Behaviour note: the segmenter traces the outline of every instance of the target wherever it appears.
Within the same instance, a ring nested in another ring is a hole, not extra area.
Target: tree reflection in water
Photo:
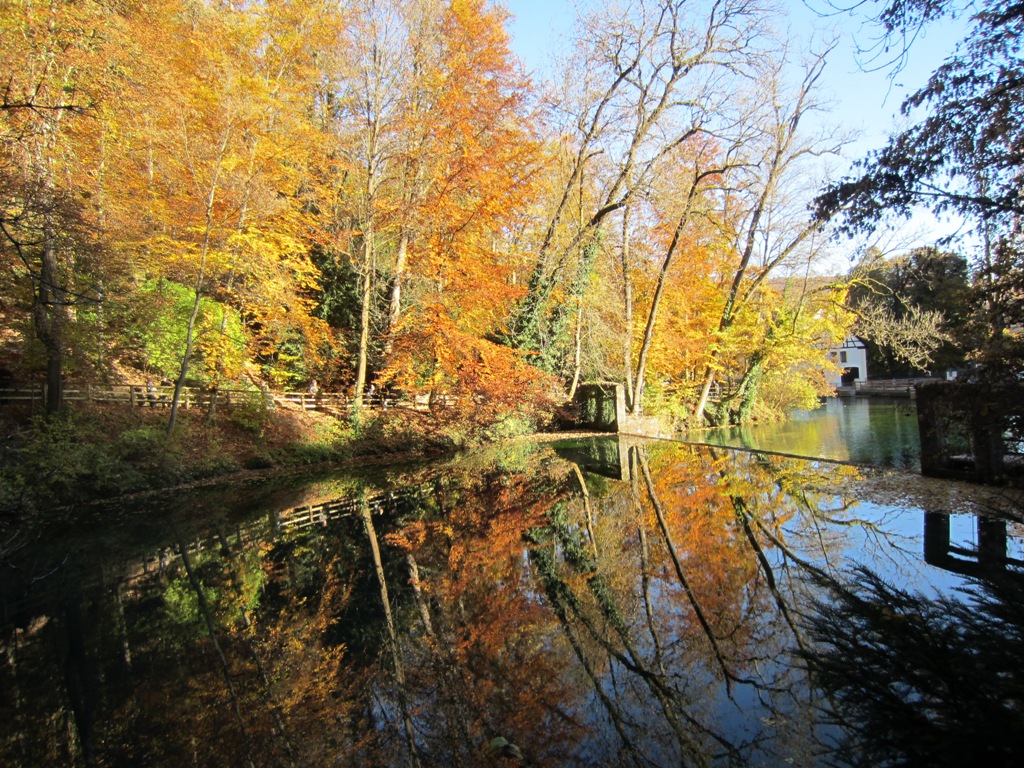
[[[995,569],[983,576],[973,576],[958,596],[931,598],[889,584],[869,569],[858,568],[848,580],[827,582],[828,598],[817,599],[806,623],[817,650],[805,656],[816,683],[828,693],[827,717],[842,728],[843,737],[829,745],[836,763],[861,766],[1018,766],[1024,745],[1024,574]]]
[[[674,445],[601,441],[590,459],[588,446],[518,446],[465,456],[440,466],[337,478],[273,491],[246,490],[241,512],[223,512],[212,532],[187,527],[185,512],[160,508],[145,544],[76,536],[73,559],[56,537],[5,562],[8,572],[26,574],[23,593],[5,582],[4,665],[0,671],[0,761],[17,765],[516,765],[808,765],[831,762],[822,745],[840,748],[839,758],[883,762],[911,735],[918,751],[940,746],[961,714],[1012,739],[1020,700],[1012,698],[1020,662],[1021,595],[979,591],[973,603],[921,602],[865,572],[849,572],[850,557],[887,540],[887,521],[856,506],[857,471],[845,467]],[[923,683],[959,696],[957,706],[934,704]],[[157,565],[138,566],[147,549],[163,549]],[[933,548],[947,529],[930,517]],[[918,730],[900,733],[898,707]],[[1016,646],[994,656],[997,637]],[[886,553],[888,560],[908,557],[905,546]],[[960,555],[941,545],[932,559]],[[990,697],[968,707],[972,695]]]

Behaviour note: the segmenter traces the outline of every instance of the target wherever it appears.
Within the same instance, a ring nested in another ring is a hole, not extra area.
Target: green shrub
[[[484,430],[485,439],[497,440],[523,436],[535,433],[537,429],[537,423],[535,418],[527,414],[513,413],[504,416]]]
[[[188,323],[195,301],[195,291],[191,287],[163,279],[145,282],[132,306],[126,309],[127,335],[145,367],[168,377],[174,377],[180,368]],[[228,305],[202,296],[193,336],[195,344],[192,374],[203,383],[214,381],[224,372],[240,371],[245,355],[245,340],[244,325],[237,311]]]
[[[0,494],[6,503],[16,500],[31,507],[39,508],[50,505],[60,505],[137,490],[147,485],[140,472],[96,436],[88,424],[77,423],[72,412],[52,417],[36,417],[23,435],[19,446],[10,453],[10,461],[5,461],[2,473],[4,490]]]
[[[152,426],[125,431],[119,438],[115,448],[122,458],[140,466],[153,465],[162,457],[166,456],[172,447],[163,428]]]
[[[240,426],[253,435],[262,436],[270,419],[270,408],[262,393],[254,390],[244,396],[243,400],[234,403],[232,408],[229,412],[229,421]]]
[[[234,457],[221,452],[211,451],[204,461],[191,469],[189,473],[192,479],[215,477],[238,471],[242,466]]]
[[[260,453],[249,457],[243,461],[243,468],[252,470],[267,469],[275,466],[274,460],[268,455],[264,453]]]
[[[333,445],[317,443],[295,443],[283,449],[278,454],[282,463],[290,465],[299,464],[311,464],[322,463],[338,459],[347,454],[345,454]]]

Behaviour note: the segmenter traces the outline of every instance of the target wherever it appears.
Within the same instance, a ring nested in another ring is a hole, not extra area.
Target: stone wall
[[[616,383],[591,383],[578,386],[574,402],[578,414],[576,427],[595,431],[616,432],[644,436],[669,438],[673,432],[656,417],[630,415],[626,409],[624,386]]]
[[[580,385],[577,389],[574,401],[578,412],[577,423],[579,428],[595,431],[618,432],[621,424],[625,421],[625,398],[622,384],[609,383],[591,383]]]

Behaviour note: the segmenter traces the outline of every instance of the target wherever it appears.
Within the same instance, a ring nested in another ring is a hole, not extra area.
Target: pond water
[[[851,398],[829,398],[816,410],[793,412],[788,420],[779,423],[736,427],[692,433],[684,439],[708,444],[774,452],[795,456],[817,458],[875,466],[906,468],[916,471],[919,467],[920,445],[915,402],[907,399]]]
[[[442,462],[285,477],[71,511],[49,526],[4,538],[0,686],[0,764],[30,766],[355,766],[826,765],[848,758],[859,764],[963,765],[972,750],[983,749],[987,765],[1009,764],[1021,745],[1024,596],[1020,523],[988,513],[1018,514],[1003,494],[887,471],[684,444],[611,438],[508,444]]]

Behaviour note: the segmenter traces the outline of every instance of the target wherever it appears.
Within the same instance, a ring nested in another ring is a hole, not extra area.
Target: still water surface
[[[504,445],[443,462],[277,479],[75,511],[53,528],[22,532],[2,556],[3,654],[0,669],[0,764],[133,766],[826,765],[847,758],[858,764],[960,764],[981,749],[988,765],[1010,764],[1022,745],[1024,602],[1019,522],[981,515],[1006,499],[980,489],[836,464],[665,442],[604,439]]]
[[[718,445],[775,452],[804,457],[829,459],[873,466],[919,469],[920,444],[915,402],[907,399],[829,398],[821,407],[811,411],[795,411],[787,421],[781,423],[729,428],[689,434],[686,439]]]

